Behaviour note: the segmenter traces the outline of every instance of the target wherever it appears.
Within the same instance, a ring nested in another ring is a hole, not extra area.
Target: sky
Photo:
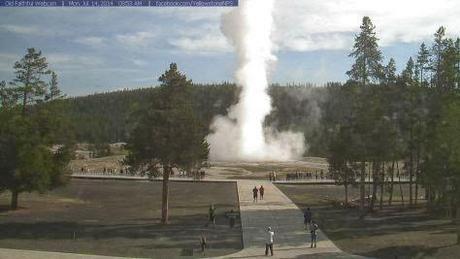
[[[221,32],[221,16],[234,7],[180,8],[143,7],[131,8],[62,8],[0,8],[0,80],[10,81],[14,78],[13,64],[25,54],[27,48],[33,47],[40,50],[47,59],[51,69],[57,72],[61,89],[69,96],[77,96],[116,90],[157,85],[157,79],[168,67],[171,62],[176,62],[181,70],[196,83],[213,83],[232,80],[236,64],[234,49]],[[390,57],[395,58],[398,68],[402,69],[410,56],[415,56],[421,42],[431,43],[432,35],[439,26],[445,26],[449,37],[460,37],[460,0],[329,0],[325,1],[303,0],[277,0],[274,16],[275,27],[272,33],[277,61],[269,80],[274,83],[312,83],[320,85],[332,81],[343,81],[347,79],[345,73],[352,64],[352,59],[348,57],[363,16],[369,16],[375,25],[380,46],[387,62]]]

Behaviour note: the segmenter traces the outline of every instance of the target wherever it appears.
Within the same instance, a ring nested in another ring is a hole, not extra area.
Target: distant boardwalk
[[[70,176],[74,178],[89,179],[101,179],[124,180],[145,180],[162,181],[162,177],[158,177],[150,179],[146,176],[128,175],[110,175],[87,173],[79,173],[74,173]],[[273,181],[273,183],[286,184],[327,184],[325,185],[335,184],[335,181],[331,179],[310,179],[288,180],[281,179],[283,180],[279,180]],[[170,181],[201,181],[224,182],[236,182],[237,180],[221,178],[212,177],[208,177],[200,179],[188,177],[174,177],[170,177]],[[403,183],[401,184],[409,183],[409,179],[401,179],[400,181],[395,179],[394,182],[396,184]],[[365,183],[372,183],[372,181],[366,180]],[[259,182],[265,182],[263,179]]]

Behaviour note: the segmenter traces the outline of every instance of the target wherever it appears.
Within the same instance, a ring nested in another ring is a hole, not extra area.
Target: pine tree
[[[359,163],[355,162],[353,155],[354,151],[353,150],[352,136],[352,131],[350,127],[343,125],[337,129],[338,132],[332,136],[332,139],[328,145],[328,155],[327,159],[329,167],[328,170],[333,179],[335,180],[336,184],[343,185],[345,189],[345,194],[344,205],[348,207],[349,197],[349,187],[356,184],[356,177],[359,170]]]
[[[375,31],[375,27],[369,17],[365,16],[362,20],[362,25],[360,26],[361,32],[355,36],[355,41],[352,53],[348,55],[354,58],[355,62],[350,70],[346,73],[352,81],[356,81],[365,86],[370,82],[376,82],[382,79],[383,75],[383,68],[381,64],[382,58],[382,54],[379,49],[378,42]]]
[[[17,97],[13,89],[12,89],[8,87],[7,86],[5,81],[1,81],[0,84],[0,109],[6,109],[12,107],[17,101]]]
[[[207,134],[206,129],[196,115],[191,102],[190,90],[192,82],[178,70],[177,65],[173,63],[170,67],[159,79],[161,83],[159,94],[159,98],[145,111],[141,115],[139,120],[128,141],[127,148],[130,152],[125,162],[133,167],[134,170],[141,170],[154,175],[161,166],[163,177],[162,210],[162,215],[161,220],[163,224],[168,224],[169,177],[173,168],[179,168],[187,171],[200,168],[208,157],[209,149],[205,138]]]
[[[443,54],[446,47],[445,30],[445,29],[442,25],[436,32],[434,35],[434,42],[432,46],[431,51],[430,67],[432,71],[433,75],[432,81],[432,85],[434,84],[435,86],[440,88],[444,87],[442,83],[442,64]]]
[[[396,74],[396,64],[394,59],[392,58],[390,58],[389,62],[386,67],[385,65],[384,72],[384,84],[389,85],[394,85],[396,82],[397,77]]]
[[[442,98],[441,117],[433,129],[433,134],[429,140],[430,148],[427,150],[428,154],[424,163],[427,174],[424,178],[425,185],[430,187],[430,199],[435,200],[440,205],[451,210],[451,215],[457,217],[457,243],[460,243],[460,155],[460,138],[457,137],[460,130],[460,98],[457,94],[447,93]]]
[[[68,163],[72,156],[72,145],[68,143],[59,143],[64,145],[55,152],[51,151],[51,145],[56,144],[55,133],[62,125],[63,120],[60,116],[59,107],[52,110],[45,103],[46,83],[41,77],[49,73],[46,58],[32,48],[27,50],[26,55],[14,65],[16,77],[9,88],[3,83],[0,88],[1,101],[0,118],[0,190],[9,190],[11,194],[11,208],[15,210],[18,206],[18,197],[21,192],[44,191],[54,188],[65,183]],[[27,111],[27,106],[31,106],[30,112]]]
[[[426,84],[425,73],[429,68],[429,61],[430,55],[429,51],[426,46],[425,43],[421,43],[417,58],[416,67],[417,75],[418,75],[417,79],[421,87],[422,86]]]
[[[11,84],[15,86],[14,90],[21,101],[23,114],[26,114],[27,105],[42,101],[46,91],[47,83],[41,77],[50,73],[47,62],[45,57],[43,57],[41,51],[37,51],[33,48],[28,48],[25,56],[21,60],[16,62],[14,66],[16,77]]]
[[[411,85],[414,80],[415,76],[415,65],[413,60],[411,56],[408,61],[404,70],[402,71],[401,76],[404,83],[406,86],[407,84]]]
[[[439,80],[444,89],[452,89],[456,87],[457,77],[457,51],[455,43],[452,39],[445,39],[445,47],[442,56],[439,74],[440,72]]]
[[[49,92],[46,94],[45,99],[46,100],[53,100],[62,97],[61,95],[61,91],[58,86],[58,82],[57,75],[55,72],[51,72],[51,80],[49,84]]]
[[[456,86],[455,86],[458,90],[460,87],[460,38],[457,38],[455,42],[455,64],[456,82]]]

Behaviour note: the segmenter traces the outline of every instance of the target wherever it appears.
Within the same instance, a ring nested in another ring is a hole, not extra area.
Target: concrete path
[[[345,254],[328,239],[322,231],[318,232],[318,238],[317,248],[309,248],[310,235],[304,228],[302,211],[283,193],[273,184],[267,181],[238,180],[238,192],[240,203],[240,210],[243,233],[243,239],[244,249],[237,253],[223,257],[221,258],[251,258],[264,257],[265,248],[266,232],[267,227],[270,226],[275,232],[274,255],[277,258],[304,258],[310,255],[320,255],[329,257],[350,257],[350,255]],[[264,186],[265,192],[264,199],[257,202],[253,202],[252,193],[254,186],[260,187],[260,184]]]

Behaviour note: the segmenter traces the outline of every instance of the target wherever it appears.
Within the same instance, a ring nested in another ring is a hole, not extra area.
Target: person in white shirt
[[[268,227],[267,230],[267,237],[266,244],[265,255],[268,256],[268,250],[270,249],[271,256],[273,256],[273,251],[274,235],[274,231],[270,228],[272,227]]]

